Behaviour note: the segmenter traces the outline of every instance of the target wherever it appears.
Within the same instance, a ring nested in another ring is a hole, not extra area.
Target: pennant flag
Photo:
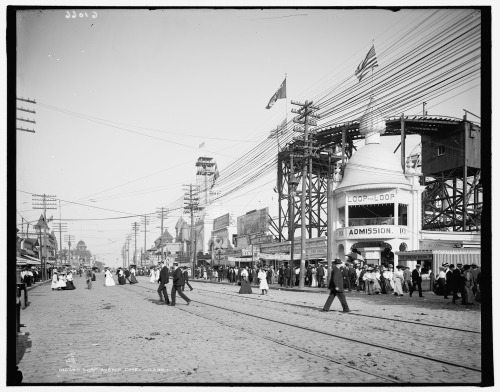
[[[359,83],[362,79],[369,71],[371,69],[378,66],[375,51],[374,46],[373,44],[365,59],[360,63],[355,72],[355,76],[359,79]]]
[[[199,148],[201,148],[205,146],[205,142],[202,142],[199,146]]]
[[[267,106],[266,105],[266,109],[270,109],[278,99],[286,98],[286,78],[285,78],[280,87],[276,92],[271,98]]]

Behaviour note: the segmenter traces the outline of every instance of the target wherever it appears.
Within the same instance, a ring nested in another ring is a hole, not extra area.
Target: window
[[[441,156],[445,154],[445,146],[439,146],[438,149],[438,156]]]

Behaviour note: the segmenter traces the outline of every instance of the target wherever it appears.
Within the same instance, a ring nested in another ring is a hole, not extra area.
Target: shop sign
[[[382,225],[380,226],[357,226],[342,228],[336,230],[336,236],[337,240],[345,239],[370,238],[409,238],[410,234],[408,228],[399,226],[387,225]]]
[[[255,244],[272,243],[274,238],[273,235],[264,235],[256,236],[250,235],[250,242],[251,244]]]
[[[387,192],[375,192],[363,191],[355,193],[348,194],[346,197],[348,204],[353,205],[375,204],[378,203],[390,203],[396,200],[396,190],[391,190]]]

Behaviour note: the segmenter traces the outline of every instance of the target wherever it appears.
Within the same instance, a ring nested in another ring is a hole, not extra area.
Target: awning
[[[25,257],[17,257],[16,260],[17,265],[41,265],[41,263],[39,260],[28,256],[23,256]]]
[[[452,264],[456,264],[460,263],[464,265],[471,264],[481,265],[481,249],[476,249],[466,248],[468,249],[452,250],[433,250],[434,259],[440,267],[444,263]]]
[[[473,264],[480,266],[481,258],[481,249],[464,248],[462,249],[454,249],[432,250],[417,250],[401,252],[395,252],[399,261],[424,260],[433,260],[436,264],[438,268],[445,263],[452,264],[456,264],[460,263],[464,265]]]

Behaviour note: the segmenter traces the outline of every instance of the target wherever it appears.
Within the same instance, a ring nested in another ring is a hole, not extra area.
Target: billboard
[[[238,236],[243,236],[256,233],[264,233],[268,232],[269,228],[268,215],[268,208],[252,211],[244,215],[237,218],[237,232]]]
[[[229,213],[214,219],[213,224],[213,230],[216,231],[227,227],[230,226],[230,217]]]

